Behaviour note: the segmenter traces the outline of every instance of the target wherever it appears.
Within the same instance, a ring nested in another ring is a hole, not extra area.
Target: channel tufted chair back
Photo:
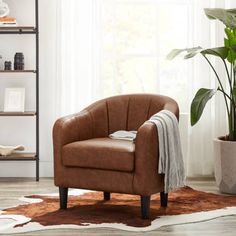
[[[176,107],[174,112],[178,113],[178,106],[175,104],[173,104],[173,100],[167,97],[154,95],[133,94],[135,95],[127,95],[111,97],[97,102],[88,107],[83,111],[88,113],[89,120],[88,121],[91,126],[92,138],[102,137],[106,137],[110,134],[118,130],[138,130],[139,127],[154,114],[165,108],[177,106]]]
[[[158,174],[158,137],[155,125],[150,122],[145,122],[154,114],[164,109],[172,111],[179,119],[179,111],[177,103],[172,99],[166,96],[147,94],[131,94],[112,97],[98,101],[76,114],[61,118],[55,122],[53,132],[54,154],[54,163],[55,185],[59,187],[60,192],[61,208],[66,208],[67,196],[68,187],[96,190],[104,192],[104,198],[108,200],[110,197],[110,192],[137,194],[141,196],[142,218],[148,218],[148,212],[151,194],[161,192],[162,206],[167,205],[167,196],[163,192],[163,176]],[[108,135],[119,130],[137,130],[137,136],[135,142],[120,140],[111,140]]]

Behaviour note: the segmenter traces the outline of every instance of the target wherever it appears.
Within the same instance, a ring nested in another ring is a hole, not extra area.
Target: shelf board
[[[17,112],[6,112],[0,111],[0,116],[35,116],[36,114],[36,112],[34,111]]]
[[[0,73],[36,73],[36,70],[0,70]]]
[[[31,26],[1,26],[0,29],[0,34],[34,34],[38,31],[37,30],[35,27]]]
[[[34,30],[37,29],[33,26],[0,26],[0,30]]]
[[[14,153],[8,156],[0,156],[0,161],[35,161],[37,158],[36,153]]]

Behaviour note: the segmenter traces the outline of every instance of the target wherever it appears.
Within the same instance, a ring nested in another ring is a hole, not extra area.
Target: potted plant
[[[193,99],[191,105],[191,125],[193,126],[198,122],[207,103],[217,92],[221,93],[224,99],[227,113],[229,134],[214,140],[215,162],[215,173],[216,181],[219,187],[220,191],[228,193],[236,194],[236,119],[236,9],[221,9],[217,8],[211,9],[208,8],[204,9],[207,17],[212,20],[220,20],[225,26],[225,31],[224,46],[221,47],[204,49],[200,47],[189,48],[185,49],[175,49],[170,52],[167,57],[168,59],[172,59],[181,54],[184,53],[184,58],[187,59],[194,57],[198,54],[202,55],[212,70],[218,83],[218,89],[200,88]],[[217,72],[217,68],[212,63],[209,59],[210,55],[220,59],[225,70],[228,84],[228,89],[224,87],[222,79]]]

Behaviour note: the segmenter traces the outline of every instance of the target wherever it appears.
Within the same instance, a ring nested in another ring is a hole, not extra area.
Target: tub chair
[[[151,194],[160,193],[160,203],[162,207],[167,207],[168,195],[163,192],[163,175],[158,174],[158,138],[156,126],[150,122],[146,122],[152,115],[164,109],[171,110],[179,119],[179,111],[177,103],[172,99],[166,96],[147,94],[133,94],[131,95],[124,95],[107,98],[94,103],[78,113],[61,118],[56,121],[53,130],[54,162],[54,175],[55,185],[59,187],[60,203],[60,209],[67,209],[68,188],[76,188],[100,191],[104,192],[104,200],[110,200],[110,193],[118,193],[140,195],[141,205],[141,217],[145,219],[149,218],[150,200]],[[119,130],[137,130],[137,136],[135,141],[117,140],[109,138],[109,134]]]

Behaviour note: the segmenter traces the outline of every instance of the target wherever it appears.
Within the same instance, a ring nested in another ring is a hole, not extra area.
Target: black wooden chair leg
[[[104,198],[105,201],[109,201],[110,199],[110,192],[103,192]]]
[[[150,198],[152,197],[148,196],[141,196],[141,211],[142,219],[149,219],[150,205]]]
[[[69,188],[59,187],[59,191],[60,203],[60,209],[67,209],[67,205],[68,193],[68,189]]]
[[[167,207],[168,203],[168,193],[160,192],[160,195],[161,207]]]

